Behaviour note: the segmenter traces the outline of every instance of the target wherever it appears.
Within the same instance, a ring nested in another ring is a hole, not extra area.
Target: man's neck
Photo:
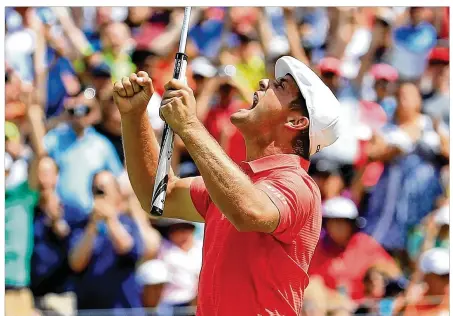
[[[77,127],[73,125],[72,126],[72,127],[77,137],[78,138],[79,138],[83,136],[85,132],[85,128],[77,126]]]
[[[260,144],[256,142],[252,141],[246,141],[246,161],[251,161],[268,156],[279,154],[294,154],[292,148],[285,148],[282,146],[278,146],[274,141],[269,144]]]

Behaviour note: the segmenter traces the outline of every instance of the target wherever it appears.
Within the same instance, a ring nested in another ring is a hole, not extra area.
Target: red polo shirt
[[[322,218],[320,206],[321,200],[318,187],[307,173],[309,163],[295,155],[273,155],[250,162],[242,163],[241,167],[259,189],[265,192],[280,211],[280,222],[274,233],[238,232],[234,227],[223,215],[211,200],[201,176],[193,180],[190,189],[193,203],[206,222],[203,252],[203,261],[199,284],[197,315],[201,316],[300,315],[304,291],[309,282],[307,273],[311,258],[319,238]]]

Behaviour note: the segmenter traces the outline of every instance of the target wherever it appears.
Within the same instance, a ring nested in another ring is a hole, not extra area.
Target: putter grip
[[[151,209],[150,213],[154,216],[161,216],[163,213],[166,196],[167,187],[169,178],[168,175],[171,163],[171,159],[173,151],[173,145],[174,133],[166,123],[164,126],[160,152],[153,193]],[[177,53],[175,59],[175,65],[173,78],[179,80],[185,80],[185,73],[187,65],[187,56],[183,53]]]

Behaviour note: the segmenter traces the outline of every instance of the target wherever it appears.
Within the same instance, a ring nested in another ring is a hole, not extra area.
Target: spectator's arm
[[[95,220],[90,220],[82,234],[81,238],[78,238],[77,244],[71,249],[68,260],[70,268],[77,273],[81,272],[86,269],[86,268],[90,262],[94,248],[94,244],[97,234],[97,228]],[[72,238],[76,240],[78,234],[76,232]]]
[[[23,100],[26,105],[27,109],[27,118],[31,129],[30,136],[32,146],[35,154],[30,166],[29,179],[29,185],[32,190],[38,190],[38,182],[37,171],[39,162],[41,158],[47,154],[43,142],[44,137],[46,132],[43,121],[43,115],[41,106],[36,104],[32,104],[32,91],[25,88],[22,92],[22,96]]]
[[[378,135],[374,135],[367,146],[366,151],[370,161],[377,161],[388,162],[399,156],[405,152],[404,147],[396,145],[392,145],[386,142],[382,137]]]
[[[144,247],[143,261],[154,259],[156,255],[160,246],[161,241],[161,237],[159,233],[149,224],[149,216],[142,209],[138,201],[135,196],[134,196],[129,199],[129,206],[131,214],[138,228],[141,237],[143,241]]]
[[[36,96],[37,102],[44,110],[47,100],[46,101],[47,94],[47,78],[46,55],[46,40],[44,27],[41,21],[37,16],[33,15],[32,29],[34,30],[36,38],[36,46],[33,58],[35,76]]]
[[[86,37],[81,30],[77,27],[69,13],[69,9],[64,7],[52,7],[52,10],[57,17],[67,37],[72,44],[81,55],[87,57],[91,56],[94,52],[89,42]]]
[[[179,40],[180,39],[181,29],[183,21],[183,11],[173,10],[171,14],[171,21],[164,33],[163,33],[153,40],[149,45],[149,49],[155,52],[160,55],[167,55],[170,51]],[[189,28],[197,22],[200,17],[201,11],[199,8],[192,7],[191,11],[191,15],[189,24]]]
[[[215,77],[208,79],[208,80],[204,88],[198,97],[197,102],[197,117],[198,117],[200,121],[204,122],[206,118],[206,116],[209,110],[209,104],[213,96],[217,90],[219,86],[219,79],[216,77]]]
[[[291,55],[297,59],[301,61],[307,65],[310,65],[310,62],[304,50],[301,46],[301,40],[295,19],[294,18],[294,11],[290,8],[284,8],[284,15],[286,27],[287,36],[289,43]]]
[[[116,215],[109,217],[106,221],[108,234],[112,243],[113,247],[118,255],[124,255],[128,253],[133,249],[134,245],[134,241],[133,237],[129,233]]]
[[[269,52],[269,44],[271,43],[272,37],[272,27],[268,19],[268,17],[265,10],[266,8],[264,8],[266,7],[260,8],[260,15],[257,22],[258,24],[258,31],[260,42],[261,45],[265,56],[266,56],[265,60],[268,60]]]
[[[360,88],[362,86],[362,82],[365,75],[370,69],[373,63],[374,56],[376,55],[376,50],[382,45],[385,38],[385,29],[384,25],[380,22],[376,22],[373,28],[371,41],[369,50],[361,59],[361,64],[357,76],[353,79],[352,83],[356,88]]]

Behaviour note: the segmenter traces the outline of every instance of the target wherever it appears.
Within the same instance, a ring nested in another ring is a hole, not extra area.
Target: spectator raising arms
[[[127,312],[128,315],[144,315],[140,294],[140,287],[136,280],[135,273],[135,265],[141,258],[143,254],[143,241],[139,233],[138,228],[131,217],[125,213],[126,206],[123,202],[118,183],[112,174],[107,171],[100,171],[93,177],[92,192],[95,198],[94,206],[92,212],[89,216],[85,215],[85,219],[75,228],[70,240],[69,266],[77,274],[75,289],[78,309],[113,309],[112,315],[124,315],[127,308],[135,308],[134,312]]]

